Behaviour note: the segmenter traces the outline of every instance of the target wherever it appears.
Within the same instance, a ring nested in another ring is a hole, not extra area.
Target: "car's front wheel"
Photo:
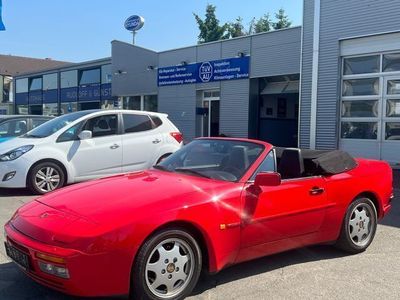
[[[347,211],[342,226],[341,232],[338,241],[336,242],[336,246],[341,249],[351,253],[359,253],[365,251],[371,243],[375,235],[377,227],[377,212],[374,204],[369,198],[361,197],[352,202]]]
[[[65,176],[63,171],[60,166],[52,162],[43,162],[38,164],[32,168],[28,175],[27,182],[28,188],[35,194],[45,194],[59,188],[63,186],[65,181]]]
[[[139,251],[133,269],[131,292],[133,299],[182,299],[189,295],[197,283],[201,271],[202,261],[202,257],[200,248],[196,240],[189,232],[176,228],[165,229],[157,233],[145,242]]]

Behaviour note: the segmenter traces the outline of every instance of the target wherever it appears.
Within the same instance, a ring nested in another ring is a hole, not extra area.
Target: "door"
[[[127,172],[146,169],[151,167],[155,163],[158,158],[159,150],[162,146],[164,142],[159,128],[153,128],[153,123],[148,115],[138,114],[132,114],[124,113],[123,115],[123,159],[122,168],[123,172]]]
[[[220,104],[219,100],[203,100],[203,107],[205,112],[203,116],[203,127],[202,136],[207,137],[214,137],[219,136],[220,132],[219,131],[219,126],[220,108]]]
[[[69,129],[58,138],[59,147],[62,147],[67,155],[67,159],[70,163],[75,171],[76,180],[81,180],[120,173],[122,162],[122,136],[118,130],[118,114],[109,114],[91,118],[83,124],[79,124]],[[82,125],[82,130],[90,130],[93,138],[85,140],[75,139],[76,133]]]
[[[384,77],[382,106],[381,135],[381,159],[387,161],[392,164],[400,165],[400,155],[399,157],[400,149],[400,76],[393,76],[388,77]]]
[[[328,205],[328,201],[325,189],[325,179],[322,177],[308,177],[306,178],[288,179],[282,181],[281,185],[272,187],[256,187],[249,185],[244,191],[242,197],[243,208],[242,233],[242,248],[249,248],[257,246],[265,246],[268,250],[268,244],[274,242],[281,241],[283,242],[318,231],[322,224],[325,216],[325,210]]]

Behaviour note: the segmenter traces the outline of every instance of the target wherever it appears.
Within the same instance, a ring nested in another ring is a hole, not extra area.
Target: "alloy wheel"
[[[351,213],[348,226],[349,235],[353,243],[358,246],[364,246],[371,240],[373,230],[372,226],[375,226],[371,219],[374,213],[374,212],[370,205],[365,203],[361,203],[354,207]]]
[[[46,166],[47,167],[40,168],[37,172],[35,176],[35,184],[40,191],[44,193],[46,193],[55,190],[60,185],[61,177],[59,173],[56,169],[52,167]]]

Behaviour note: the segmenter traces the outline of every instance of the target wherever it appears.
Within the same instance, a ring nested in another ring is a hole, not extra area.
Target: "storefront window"
[[[145,95],[144,98],[144,110],[147,111],[157,112],[158,110],[158,99],[157,95]]]
[[[84,85],[96,83],[100,83],[100,70],[101,69],[98,68],[94,69],[84,70],[80,71],[80,76],[79,85]]]
[[[48,90],[57,89],[58,87],[58,74],[56,73],[52,73],[54,74],[49,74],[43,75],[43,90]]]
[[[112,79],[112,75],[111,64],[109,64],[101,66],[101,82],[102,84],[111,83]]]
[[[383,72],[387,72],[400,71],[400,53],[395,53],[397,54],[389,54],[383,55]]]
[[[400,122],[387,122],[386,124],[385,133],[386,131],[385,138],[387,140],[400,140]]]
[[[344,75],[358,74],[369,73],[374,73],[379,72],[380,59],[380,55],[376,55],[372,56],[365,56],[349,58],[345,58],[344,61]]]
[[[355,101],[343,101],[342,104],[342,117],[378,117],[378,101],[376,100],[357,100]]]
[[[114,105],[114,100],[102,100],[101,103],[101,109],[112,109],[117,108]]]
[[[58,114],[58,104],[54,103],[46,103],[48,104],[43,104],[43,115],[48,116],[57,116]]]
[[[16,110],[17,110],[17,114],[26,115],[28,114],[28,106],[26,105],[17,105]]]
[[[77,111],[77,102],[69,102],[67,103],[61,103],[60,112],[61,114],[65,114]]]
[[[12,100],[10,96],[10,93],[12,93],[12,86],[11,88],[12,82],[12,77],[4,76],[3,79],[3,102],[9,102]],[[1,75],[0,78],[2,77]]]
[[[71,70],[73,71],[69,71],[61,72],[60,76],[61,84],[61,88],[77,87],[77,70]]]
[[[388,99],[386,105],[386,116],[389,117],[400,117],[400,99]]]
[[[25,79],[17,79],[16,82],[16,93],[27,93],[28,91],[28,78],[23,78]]]
[[[123,109],[134,110],[141,110],[141,96],[131,96],[127,97],[123,97]]]
[[[42,77],[39,77],[35,78],[31,78],[30,81],[30,85],[29,90],[32,91],[37,90],[41,90],[42,88]]]
[[[364,79],[344,80],[343,83],[343,96],[355,96],[374,95],[378,95],[379,91],[379,79],[377,78],[367,78],[369,79]]]
[[[376,122],[341,122],[341,138],[346,139],[377,139],[377,133],[378,123]]]

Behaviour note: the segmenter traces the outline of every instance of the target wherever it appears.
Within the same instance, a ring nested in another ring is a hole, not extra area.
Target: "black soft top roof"
[[[345,151],[337,150],[317,150],[301,149],[301,154],[306,168],[310,173],[324,175],[330,175],[342,173],[350,170],[356,167],[357,163],[353,157]],[[280,158],[285,148],[279,147],[275,147],[276,151],[277,158]]]

